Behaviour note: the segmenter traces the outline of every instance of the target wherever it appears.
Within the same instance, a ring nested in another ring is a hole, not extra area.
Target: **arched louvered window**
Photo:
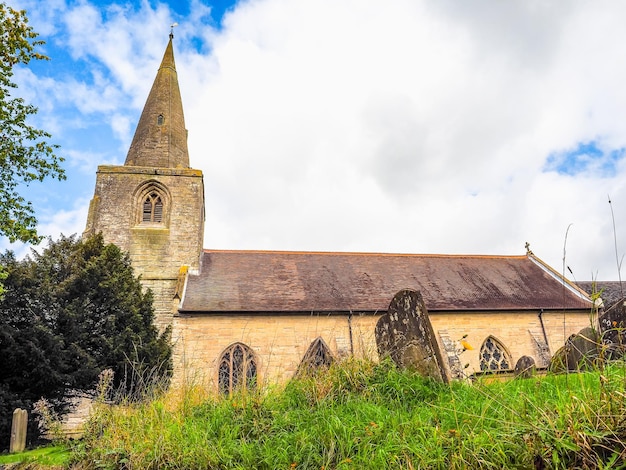
[[[257,379],[257,363],[256,358],[252,350],[247,346],[241,343],[235,343],[225,350],[220,359],[218,370],[218,385],[220,393],[231,395],[235,390],[251,389],[256,387]]]
[[[314,372],[322,368],[328,368],[334,360],[330,349],[321,337],[319,337],[313,341],[306,352],[298,368],[297,374],[305,372]]]
[[[510,355],[502,344],[496,338],[489,336],[484,342],[480,350],[480,367],[482,371],[508,370],[512,368],[512,361]]]
[[[163,202],[161,196],[155,191],[150,191],[147,195],[143,201],[143,209],[142,222],[148,222],[163,223]]]

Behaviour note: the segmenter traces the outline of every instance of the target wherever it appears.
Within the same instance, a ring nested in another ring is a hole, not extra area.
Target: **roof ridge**
[[[348,256],[387,256],[445,258],[466,258],[489,259],[528,259],[528,255],[495,255],[473,254],[448,254],[426,253],[401,253],[379,252],[360,252],[338,251],[326,251],[270,250],[242,249],[243,250],[231,249],[209,249],[205,248],[202,253],[216,253],[233,254],[237,253],[256,254],[280,254],[303,255]]]

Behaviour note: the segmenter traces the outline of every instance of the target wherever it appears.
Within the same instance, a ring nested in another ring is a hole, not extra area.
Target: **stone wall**
[[[172,323],[173,314],[176,310],[178,302],[174,297],[176,292],[177,280],[171,279],[147,279],[142,277],[142,283],[145,288],[149,288],[153,294],[153,305],[155,313],[155,324],[160,331]]]
[[[302,358],[312,342],[320,335],[336,357],[351,355],[350,330],[348,317],[343,315],[203,315],[181,316],[175,317],[173,334],[174,346],[174,383],[181,383],[188,380],[213,386],[217,378],[217,364],[223,351],[233,343],[240,342],[252,348],[257,357],[259,383],[284,382],[294,375]],[[362,341],[352,347],[356,355],[363,355]],[[364,343],[369,345],[373,340],[373,328],[372,338]],[[359,325],[357,329],[360,335],[362,330]]]
[[[374,314],[335,315],[323,314],[264,315],[260,314],[234,315],[177,315],[174,322],[174,383],[180,385],[189,380],[196,384],[201,383],[214,390],[217,377],[217,364],[223,351],[234,342],[241,342],[252,348],[259,360],[259,379],[261,383],[283,383],[292,377],[309,346],[320,335],[336,357],[345,356],[353,352],[355,356],[377,359],[374,329],[379,316]],[[539,366],[541,361],[537,344],[534,336],[543,336],[537,313],[519,312],[496,312],[446,313],[436,312],[430,314],[435,335],[444,330],[453,341],[457,342],[466,335],[465,340],[474,348],[460,354],[461,364],[471,364],[465,370],[467,374],[480,371],[479,353],[482,344],[490,336],[495,337],[506,349],[511,356],[512,368],[520,357],[526,355],[534,358]],[[552,354],[562,345],[568,336],[589,325],[589,312],[567,313],[564,331],[562,313],[544,313],[543,318],[550,348]]]
[[[548,365],[540,356],[537,340],[544,342],[544,336],[539,318],[538,312],[511,311],[513,312],[485,312],[451,313],[430,312],[431,320],[435,332],[442,330],[447,330],[448,336],[453,340],[458,341],[466,335],[465,341],[475,349],[461,353],[461,361],[462,365],[471,364],[465,371],[471,373],[480,371],[480,363],[479,352],[484,341],[490,336],[495,337],[506,349],[511,356],[513,364],[522,356],[526,355],[534,358],[538,366],[544,366]],[[589,312],[581,311],[576,313],[568,312],[564,329],[563,313],[543,313],[543,321],[549,349],[549,354],[554,354],[564,343],[567,338],[590,324]]]
[[[113,243],[129,253],[135,273],[142,276],[143,284],[154,291],[157,324],[162,327],[170,323],[176,308],[174,301],[175,288],[181,266],[188,265],[197,269],[202,250],[204,219],[204,198],[202,174],[200,170],[120,166],[99,166],[97,174],[95,192],[90,206],[85,236],[101,232],[106,243]],[[142,223],[143,200],[142,195],[150,188],[156,188],[164,200],[163,219],[161,223]]]

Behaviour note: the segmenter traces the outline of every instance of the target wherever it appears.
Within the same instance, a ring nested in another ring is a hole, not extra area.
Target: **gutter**
[[[350,343],[350,350],[351,356],[354,356],[353,332],[352,327],[352,317],[353,315],[351,310],[348,316],[349,339]]]

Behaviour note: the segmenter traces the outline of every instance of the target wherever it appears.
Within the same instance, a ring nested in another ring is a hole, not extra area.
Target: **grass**
[[[127,468],[160,469],[266,468],[271,469],[432,468],[436,469],[487,468],[626,468],[626,400],[624,396],[626,371],[623,365],[613,365],[601,371],[542,377],[506,382],[443,385],[407,372],[398,371],[389,363],[376,364],[366,361],[348,360],[315,377],[304,377],[290,382],[285,388],[235,395],[227,399],[208,396],[198,389],[170,393],[148,403],[99,408],[90,423],[86,438],[73,448],[71,461],[76,468],[87,469]]]
[[[30,469],[43,468],[49,469],[54,468],[64,468],[68,465],[70,456],[70,450],[64,446],[55,445],[53,446],[43,447],[18,453],[8,454],[0,454],[0,465],[13,464],[22,464],[21,467]]]

